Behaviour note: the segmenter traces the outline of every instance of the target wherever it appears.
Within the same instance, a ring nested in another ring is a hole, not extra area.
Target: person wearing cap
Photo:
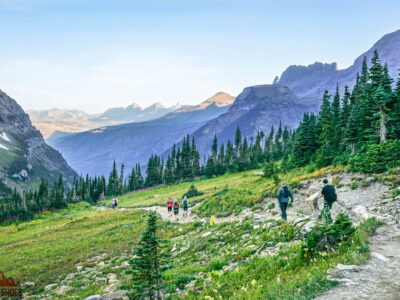
[[[328,179],[324,179],[323,182],[324,186],[322,189],[320,196],[324,198],[324,206],[322,211],[318,218],[319,219],[320,219],[324,218],[326,222],[332,222],[331,214],[331,210],[333,205],[333,203],[337,201],[337,195],[334,186],[329,184]]]
[[[278,191],[277,195],[279,206],[281,211],[281,215],[282,219],[286,221],[287,219],[287,214],[286,212],[288,204],[293,202],[294,198],[292,191],[290,190],[284,182],[281,183],[281,187]]]

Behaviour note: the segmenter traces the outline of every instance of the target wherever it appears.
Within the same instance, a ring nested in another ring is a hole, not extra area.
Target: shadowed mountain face
[[[70,168],[60,153],[55,150],[46,144],[40,132],[33,127],[29,117],[15,101],[0,90],[0,177],[8,186],[24,188],[34,185],[40,181],[41,177],[51,182],[56,181],[61,173],[67,182],[71,182],[76,173]]]
[[[232,140],[237,127],[239,125],[243,135],[249,138],[255,137],[258,131],[263,131],[268,134],[272,125],[276,128],[281,121],[283,126],[292,129],[298,126],[304,112],[311,112],[316,110],[315,106],[299,99],[289,88],[279,85],[259,85],[245,88],[232,105],[227,112],[208,122],[193,133],[202,154],[208,153],[214,135],[217,135],[220,142],[225,142],[229,139]]]
[[[397,78],[400,67],[400,29],[383,37],[366,52],[358,57],[355,61],[353,65],[346,69],[338,70],[336,63],[324,64],[317,62],[308,66],[289,66],[282,74],[280,78],[277,82],[282,85],[287,86],[295,92],[297,96],[304,97],[321,100],[324,89],[333,93],[338,83],[341,90],[343,90],[345,85],[351,87],[354,85],[357,72],[360,72],[362,64],[363,58],[366,57],[369,64],[373,55],[374,49],[378,50],[382,64],[387,63],[391,77]]]
[[[208,103],[200,108],[189,107],[191,109],[180,110],[169,113],[162,117],[151,121],[104,127],[80,133],[74,134],[54,140],[50,140],[49,143],[61,152],[72,166],[80,173],[93,175],[108,174],[115,159],[119,163],[124,163],[129,170],[134,164],[139,163],[144,164],[152,153],[159,154],[169,149],[174,142],[179,142],[186,134],[190,134],[208,121],[226,112],[233,100],[233,96],[229,96],[232,100],[224,102],[225,106],[221,106],[219,101],[220,107],[207,98]]]

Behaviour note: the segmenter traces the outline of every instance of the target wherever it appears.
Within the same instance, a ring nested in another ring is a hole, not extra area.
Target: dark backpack
[[[325,200],[329,202],[336,202],[337,200],[337,195],[335,191],[335,188],[333,186],[329,186],[329,191],[325,196]]]
[[[289,198],[290,195],[289,190],[287,186],[284,186],[283,189],[282,197],[285,198]]]

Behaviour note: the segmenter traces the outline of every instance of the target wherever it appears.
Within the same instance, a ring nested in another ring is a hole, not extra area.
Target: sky
[[[317,61],[338,63],[339,68],[345,68],[352,64],[355,58],[367,50],[381,37],[400,28],[400,0],[377,1],[373,0],[265,0],[259,1],[245,0],[108,0],[0,0],[0,89],[7,93],[26,109],[40,109],[59,108],[78,109],[93,113],[103,111],[109,107],[126,106],[134,102],[142,106],[147,106],[157,101],[167,106],[177,104],[197,104],[221,90],[236,96],[247,86],[270,83],[291,64],[307,65]]]

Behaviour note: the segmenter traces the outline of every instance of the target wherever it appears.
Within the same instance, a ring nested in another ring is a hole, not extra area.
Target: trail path
[[[318,300],[348,300],[352,299],[363,300],[400,300],[400,230],[389,226],[381,226],[377,231],[375,235],[371,238],[370,251],[371,249],[371,259],[366,265],[356,266],[348,270],[339,271],[331,277],[341,282],[341,284],[330,290],[323,296],[316,298]]]

